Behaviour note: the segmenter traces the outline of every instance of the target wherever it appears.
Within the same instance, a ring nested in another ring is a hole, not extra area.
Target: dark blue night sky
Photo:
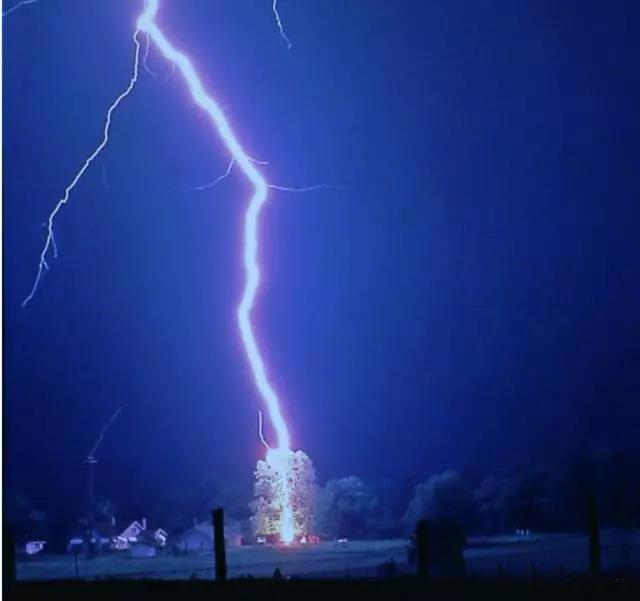
[[[550,461],[578,446],[637,446],[640,423],[640,250],[638,238],[640,102],[638,2],[280,0],[280,10],[294,48],[288,52],[278,35],[269,0],[164,0],[159,19],[171,40],[190,55],[252,156],[271,162],[264,170],[272,183],[299,187],[324,181],[349,187],[297,195],[275,192],[260,222],[264,281],[256,315],[257,330],[292,427],[294,444],[310,454],[322,478],[348,474],[400,476],[471,465],[489,472],[519,461]],[[85,494],[84,460],[102,424],[119,405],[124,411],[99,450],[101,495],[142,497],[215,471],[231,481],[249,482],[260,448],[255,425],[258,405],[236,329],[235,310],[242,288],[241,225],[249,188],[237,173],[211,191],[189,191],[223,173],[229,160],[178,77],[152,48],[149,61],[156,78],[143,71],[136,89],[115,114],[110,144],[61,212],[56,231],[59,254],[31,305],[19,307],[31,287],[45,233],[42,223],[83,161],[100,139],[105,111],[130,78],[134,48],[131,37],[142,2],[126,0],[42,0],[4,18],[4,360],[5,474],[9,484],[58,501]]]

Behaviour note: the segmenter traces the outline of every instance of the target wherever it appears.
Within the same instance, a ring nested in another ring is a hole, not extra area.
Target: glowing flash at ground
[[[284,30],[284,26],[279,13],[277,5],[278,0],[273,0],[272,8],[281,37],[287,45],[287,49],[289,50],[292,48],[292,44],[289,39]]]
[[[113,113],[124,99],[131,93],[138,79],[140,51],[139,31],[137,28],[132,38],[135,44],[135,53],[133,74],[126,89],[118,96],[108,109],[105,122],[102,141],[88,157],[65,190],[62,196],[50,214],[46,225],[47,229],[47,235],[41,253],[36,277],[32,288],[29,294],[22,303],[22,308],[31,301],[37,290],[44,272],[49,269],[46,256],[51,248],[55,257],[57,257],[57,250],[55,246],[53,227],[56,217],[63,206],[69,201],[70,195],[86,171],[107,145],[109,141],[109,136]]]
[[[209,115],[213,127],[222,140],[233,160],[254,188],[245,217],[244,228],[244,266],[246,278],[244,291],[237,312],[237,317],[242,340],[257,388],[267,408],[270,419],[276,434],[277,448],[268,450],[267,460],[276,463],[284,483],[281,502],[281,537],[284,542],[291,542],[294,536],[293,519],[291,507],[291,492],[286,484],[289,480],[287,473],[288,459],[290,453],[290,434],[282,413],[278,397],[269,380],[250,319],[260,281],[260,270],[258,262],[258,220],[260,212],[267,199],[268,185],[238,140],[221,108],[205,90],[199,77],[190,60],[170,43],[155,21],[158,9],[158,0],[149,0],[137,24],[139,30],[148,34],[162,55],[176,66],[183,77],[194,101]]]

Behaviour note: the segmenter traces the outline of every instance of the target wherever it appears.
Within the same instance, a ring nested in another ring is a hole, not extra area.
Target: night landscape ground
[[[407,540],[398,539],[385,541],[351,541],[344,544],[329,542],[316,545],[290,547],[248,546],[228,550],[227,557],[230,578],[250,575],[257,577],[271,577],[275,568],[280,568],[284,577],[343,577],[348,574],[354,577],[370,577],[378,575],[377,568],[391,558],[397,563],[399,573],[412,573],[416,568],[407,564]],[[559,577],[563,574],[580,574],[587,570],[587,540],[585,535],[555,533],[522,538],[514,537],[487,537],[471,539],[465,553],[467,572],[470,576],[493,577],[502,572],[507,576],[529,578],[533,572],[549,578]],[[126,553],[106,555],[89,560],[79,557],[79,575],[81,579],[128,578],[173,579],[190,579],[194,573],[199,580],[213,578],[213,558],[211,554],[176,557],[170,555],[145,559],[130,559]],[[602,567],[605,572],[640,572],[640,532],[603,531],[602,540]],[[18,563],[17,575],[19,580],[74,579],[74,558],[69,555],[49,555]]]

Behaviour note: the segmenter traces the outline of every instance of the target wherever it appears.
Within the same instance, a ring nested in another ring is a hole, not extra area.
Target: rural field
[[[397,564],[400,572],[413,570],[407,563],[407,541],[398,539],[382,541],[351,541],[345,544],[326,542],[317,545],[289,547],[251,546],[228,549],[229,576],[233,578],[248,575],[259,577],[271,576],[275,568],[279,568],[285,577],[318,577],[375,576],[377,567],[392,558]],[[573,534],[550,534],[525,537],[491,537],[471,539],[464,553],[469,574],[493,576],[502,570],[506,575],[519,576],[531,575],[532,570],[550,576],[559,575],[563,572],[583,572],[587,564],[587,540],[585,536]],[[124,554],[109,554],[89,560],[78,558],[78,574],[81,579],[124,578],[186,579],[193,577],[204,579],[213,578],[213,558],[211,554],[176,557],[168,555],[145,559],[133,559]],[[602,535],[602,565],[604,570],[612,571],[619,570],[640,572],[640,532],[628,533],[605,531]],[[74,557],[68,555],[46,555],[18,563],[18,579],[23,580],[71,579],[75,577]]]

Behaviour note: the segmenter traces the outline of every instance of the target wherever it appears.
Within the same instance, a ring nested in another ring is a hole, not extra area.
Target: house
[[[128,550],[133,543],[137,542],[138,536],[147,528],[146,518],[142,518],[142,521],[135,520],[129,524],[126,528],[113,537],[112,542],[112,547],[116,550]]]
[[[135,558],[148,558],[157,556],[157,551],[160,546],[153,533],[144,531],[137,537],[137,541],[131,544],[129,549],[130,557]]]
[[[112,548],[116,550],[127,550],[134,544],[138,542],[139,538],[144,534],[148,541],[153,540],[156,547],[165,547],[168,536],[167,532],[161,528],[152,529],[147,527],[147,520],[143,517],[140,521],[136,520],[132,522],[123,530],[112,539]]]
[[[42,552],[46,544],[46,541],[40,540],[26,540],[26,541],[18,545],[16,550],[18,554],[25,554],[29,556],[32,556]]]
[[[168,534],[161,528],[152,529],[147,527],[147,523],[145,518],[131,522],[125,529],[118,528],[114,517],[111,522],[93,525],[88,527],[83,531],[74,532],[67,545],[67,551],[71,553],[91,553],[111,550],[120,551],[130,549],[140,538],[144,534],[148,542],[153,541],[153,545],[158,548],[165,547]]]
[[[208,552],[213,550],[214,544],[214,538],[213,527],[211,523],[205,522],[200,523],[194,522],[194,526],[186,531],[173,538],[171,542],[171,547],[184,552]],[[225,526],[225,541],[228,546],[240,546],[242,543],[242,534],[240,524],[232,520],[228,520]]]
[[[185,553],[210,552],[213,550],[213,529],[210,525],[210,530],[202,525],[195,525],[188,530],[171,539],[171,547]]]
[[[149,531],[152,534],[156,544],[160,547],[165,547],[167,543],[168,538],[168,534],[165,530],[161,528],[157,528],[157,529]]]

